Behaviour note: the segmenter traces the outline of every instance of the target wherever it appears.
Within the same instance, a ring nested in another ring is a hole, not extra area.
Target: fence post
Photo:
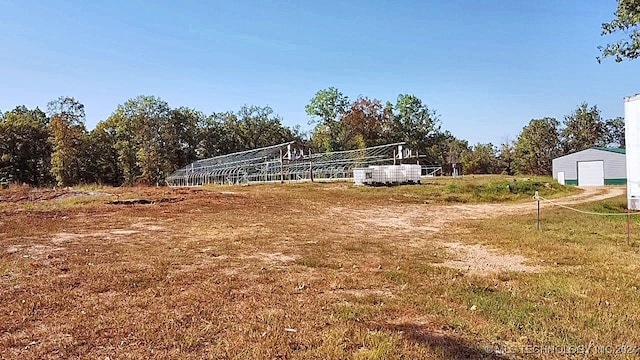
[[[536,191],[534,196],[534,200],[535,198],[537,202],[537,230],[540,231],[540,199],[538,191]]]
[[[281,147],[280,150],[280,183],[284,183],[284,177],[283,160],[283,151]]]
[[[313,167],[312,152],[310,148],[309,151],[309,163],[310,169],[309,167],[310,178],[311,182],[314,182],[313,171]]]
[[[630,243],[630,225],[631,221],[630,220],[630,210],[627,206],[627,244],[629,247]]]

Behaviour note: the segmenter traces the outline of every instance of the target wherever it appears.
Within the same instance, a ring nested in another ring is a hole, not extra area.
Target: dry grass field
[[[631,245],[626,245],[626,219],[582,214],[543,204],[543,231],[536,231],[535,204],[528,193],[534,181],[489,177],[456,179],[435,179],[424,185],[389,188],[358,188],[346,183],[224,186],[197,188],[112,188],[90,187],[61,190],[14,187],[0,192],[0,358],[33,359],[80,358],[112,359],[169,358],[297,359],[492,358],[608,358],[617,349],[619,358],[633,358],[634,346],[640,346],[640,225],[634,220]],[[617,212],[625,206],[623,187],[585,191],[545,184],[539,187],[543,195],[588,211]]]

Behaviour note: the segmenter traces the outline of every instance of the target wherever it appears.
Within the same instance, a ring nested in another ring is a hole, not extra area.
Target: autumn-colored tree
[[[356,149],[374,146],[382,144],[385,140],[385,132],[389,132],[393,119],[393,114],[377,99],[371,99],[364,97],[358,97],[350,106],[342,121],[345,142],[344,147],[347,149]]]

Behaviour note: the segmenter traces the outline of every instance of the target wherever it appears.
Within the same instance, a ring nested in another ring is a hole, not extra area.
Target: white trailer
[[[627,186],[628,208],[634,210],[640,210],[640,94],[636,94],[625,98],[625,102],[624,106],[625,112],[625,134],[626,156],[627,182]]]

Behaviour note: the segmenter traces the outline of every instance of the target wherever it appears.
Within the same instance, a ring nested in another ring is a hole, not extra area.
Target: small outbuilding
[[[562,156],[552,160],[553,178],[562,184],[584,186],[625,185],[627,180],[626,165],[626,154],[625,149],[615,148],[591,148]]]

